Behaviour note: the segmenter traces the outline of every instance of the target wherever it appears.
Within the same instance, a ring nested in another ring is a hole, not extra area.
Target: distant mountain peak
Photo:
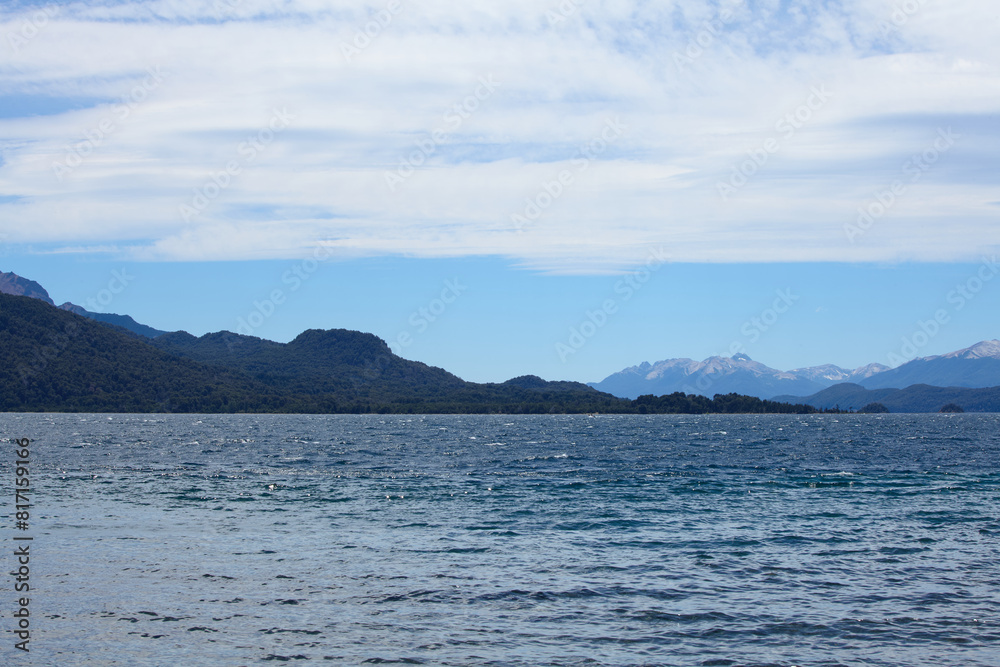
[[[943,358],[976,359],[983,359],[987,358],[1000,359],[1000,340],[995,339],[980,342],[968,348],[944,355]]]
[[[39,283],[22,277],[12,272],[8,273],[0,272],[0,293],[16,296],[25,296],[38,299],[54,306],[54,302],[50,297],[48,293]]]
[[[737,353],[731,357],[732,360],[739,361],[751,362],[753,361],[747,354],[743,353]]]
[[[59,309],[74,313],[75,314],[83,316],[87,316],[88,311],[81,307],[77,305],[70,302],[66,302],[58,306]]]
[[[129,316],[110,313],[97,313],[89,311],[80,306],[66,301],[58,307],[59,309],[109,325],[119,327],[147,338],[153,338],[166,332],[139,323]],[[55,306],[47,291],[37,282],[24,278],[13,273],[0,273],[0,293],[16,296],[25,296],[40,300],[50,305]]]

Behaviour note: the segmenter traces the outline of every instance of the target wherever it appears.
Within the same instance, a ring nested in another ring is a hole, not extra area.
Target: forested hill
[[[940,387],[925,385],[913,385],[903,389],[889,388],[870,390],[856,384],[845,383],[834,386],[807,397],[778,397],[774,400],[786,400],[804,403],[822,409],[827,408],[858,409],[873,403],[879,403],[892,412],[911,413],[938,412],[945,406],[951,404],[960,406],[966,412],[1000,412],[1000,387],[984,388],[950,387]]]
[[[213,333],[197,338],[185,332],[167,333],[149,343],[166,352],[202,362],[238,370],[267,381],[268,385],[281,390],[314,394],[331,392],[370,397],[386,393],[404,395],[417,390],[434,394],[460,391],[473,385],[439,368],[403,359],[393,354],[385,342],[372,334],[343,330],[308,330],[286,344],[228,332]]]
[[[226,370],[170,355],[148,345],[142,338],[60,309],[33,298],[0,294],[0,408],[6,411],[79,411],[158,412],[180,410],[224,411],[268,404],[266,387],[260,383]]]
[[[497,384],[468,383],[442,369],[399,358],[375,335],[343,330],[308,330],[287,345],[222,331],[197,338],[183,332],[164,334],[153,340],[57,308],[38,299],[0,294],[0,411],[188,412],[419,413],[560,413],[814,412],[815,408],[774,403],[736,395],[707,398],[677,394],[656,398],[620,399],[575,382],[547,382],[532,375]]]

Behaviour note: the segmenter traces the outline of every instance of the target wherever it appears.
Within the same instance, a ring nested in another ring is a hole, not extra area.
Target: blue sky
[[[0,268],[40,281],[57,299],[129,314],[151,326],[201,333],[253,323],[253,334],[285,342],[304,329],[342,327],[370,331],[390,341],[403,356],[441,366],[471,380],[501,380],[523,373],[590,382],[642,361],[727,354],[738,347],[762,362],[784,369],[831,362],[847,367],[951,351],[998,335],[1000,280],[992,281],[1000,208],[1000,48],[994,36],[1000,10],[986,0],[639,2],[630,0],[480,3],[298,0],[151,0],[135,2],[3,3],[0,20]],[[103,292],[122,268],[130,278],[118,293]],[[943,313],[945,322],[922,336],[920,325]],[[282,300],[272,312],[266,302],[276,289]]]

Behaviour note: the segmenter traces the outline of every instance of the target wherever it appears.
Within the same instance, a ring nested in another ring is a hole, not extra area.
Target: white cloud
[[[989,27],[996,12],[989,3],[965,0],[947,4],[851,1],[827,5],[728,2],[732,19],[717,6],[681,1],[652,6],[632,1],[584,1],[558,21],[559,3],[324,2],[317,0],[161,0],[65,4],[26,38],[1,45],[0,91],[9,102],[36,107],[0,113],[0,231],[11,241],[167,260],[293,257],[328,239],[348,254],[502,255],[543,271],[604,272],[642,260],[650,247],[665,247],[675,261],[937,261],[972,257],[997,245],[995,164],[998,128],[983,119],[1000,111],[1000,50]],[[864,205],[947,126],[963,136],[868,234],[851,244],[842,231]],[[573,181],[521,234],[512,230],[511,217],[568,168]],[[615,117],[629,127],[579,172],[573,162]],[[777,149],[725,200],[718,189],[768,144]],[[433,152],[393,191],[384,177],[432,139]],[[0,35],[22,36],[36,9],[0,14]],[[276,109],[295,115],[289,126],[264,143],[261,137]],[[213,197],[195,216],[185,216],[181,208],[208,187]],[[347,59],[343,50],[367,24],[371,43]],[[235,161],[239,169],[216,193],[209,184]],[[495,92],[476,101],[481,76],[500,82]],[[830,92],[821,105],[809,101],[817,86]]]

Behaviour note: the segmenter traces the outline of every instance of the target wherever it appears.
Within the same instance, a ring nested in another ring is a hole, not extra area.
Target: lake
[[[0,414],[7,480],[13,480],[15,438],[31,438],[31,517],[28,531],[14,531],[15,492],[9,483],[2,506],[7,573],[16,568],[13,537],[31,536],[30,656],[16,650],[12,615],[18,604],[10,573],[0,595],[5,663],[44,665],[217,665],[296,664],[813,666],[820,665],[1000,665],[1000,415],[504,416],[123,415]]]

